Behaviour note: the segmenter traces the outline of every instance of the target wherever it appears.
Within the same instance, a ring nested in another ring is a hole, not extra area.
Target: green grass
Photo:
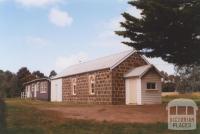
[[[181,98],[191,99],[195,101],[198,106],[200,106],[200,94],[198,93],[191,93],[193,94],[187,93],[189,94],[185,94],[173,95],[162,97],[162,101],[163,103],[167,103],[172,100],[174,99]]]
[[[25,101],[12,99],[13,100],[6,100],[6,118],[7,124],[6,131],[0,134],[200,134],[200,128],[194,131],[172,131],[167,129],[167,123],[144,124],[118,123],[113,123],[103,122],[99,123],[94,121],[75,120],[69,119],[64,119],[57,113],[52,113],[54,112],[47,113],[43,111],[38,109],[38,107],[53,107],[58,105],[61,106],[67,106],[63,103],[60,104],[37,101],[28,101],[30,100]]]

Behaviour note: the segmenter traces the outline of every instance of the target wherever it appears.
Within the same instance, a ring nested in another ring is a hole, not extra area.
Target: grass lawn
[[[62,103],[60,104],[45,102],[24,100],[10,99],[5,101],[6,107],[6,130],[0,132],[0,134],[200,134],[200,123],[198,129],[194,131],[172,131],[167,129],[167,123],[142,124],[130,123],[118,123],[102,122],[88,121],[80,120],[64,119],[59,113],[55,112],[44,112],[37,107],[50,107],[63,106],[67,107],[67,105]],[[169,96],[162,99],[166,102],[170,100]]]
[[[200,105],[200,93],[188,93],[186,94],[180,94],[178,95],[174,94],[176,95],[171,95],[163,97],[162,96],[162,101],[163,103],[167,103],[171,100],[179,98],[183,98],[190,99],[194,100],[199,107]]]

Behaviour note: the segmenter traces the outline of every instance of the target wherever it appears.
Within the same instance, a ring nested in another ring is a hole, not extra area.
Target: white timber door
[[[137,79],[126,79],[125,84],[126,88],[125,86],[126,90],[126,104],[128,105],[133,104],[137,104]]]
[[[51,83],[51,101],[56,102],[61,102],[62,100],[62,79],[55,79],[57,80],[52,80]]]

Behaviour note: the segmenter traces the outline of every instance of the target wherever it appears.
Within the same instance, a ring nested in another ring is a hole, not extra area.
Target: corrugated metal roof
[[[145,65],[143,66],[142,66],[134,68],[124,75],[125,78],[130,77],[138,77],[139,76],[140,77],[141,76],[151,68],[154,66],[150,65]]]
[[[72,75],[80,74],[82,73],[94,71],[103,69],[107,69],[107,68],[111,69],[118,65],[119,64],[124,60],[135,52],[134,50],[130,50],[123,52],[119,53],[104,57],[94,60],[70,66],[67,68],[62,72],[56,76],[51,79],[55,79]]]
[[[48,78],[37,78],[39,79],[35,79],[31,81],[24,83],[24,85],[25,85],[36,82],[43,81],[50,81],[50,79]]]
[[[134,77],[140,77],[140,78],[144,76],[150,69],[154,69],[158,74],[159,75],[161,76],[159,77],[163,77],[159,70],[153,65],[151,64],[147,64],[149,65],[140,66],[132,69],[124,75],[125,78]]]

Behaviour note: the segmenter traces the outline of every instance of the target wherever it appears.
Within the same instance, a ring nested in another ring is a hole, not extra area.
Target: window
[[[31,86],[29,84],[27,87],[27,92],[31,92]]]
[[[156,89],[156,83],[154,82],[148,82],[147,85],[147,89]]]
[[[28,86],[26,86],[25,91],[27,94],[28,90]]]
[[[89,78],[89,91],[91,95],[94,95],[95,93],[95,76],[94,75],[90,75]]]
[[[77,91],[76,80],[77,82],[76,78],[73,78],[72,81],[72,95],[76,95],[77,93]]]
[[[32,86],[31,89],[32,87],[32,91],[33,93],[35,89],[35,85],[34,84],[30,85]]]
[[[44,92],[43,91],[43,83],[40,83],[40,93]]]
[[[40,85],[40,93],[47,93],[47,86],[46,82],[41,82]]]
[[[37,81],[36,88],[37,93],[39,91],[39,87],[40,83],[38,82]]]

